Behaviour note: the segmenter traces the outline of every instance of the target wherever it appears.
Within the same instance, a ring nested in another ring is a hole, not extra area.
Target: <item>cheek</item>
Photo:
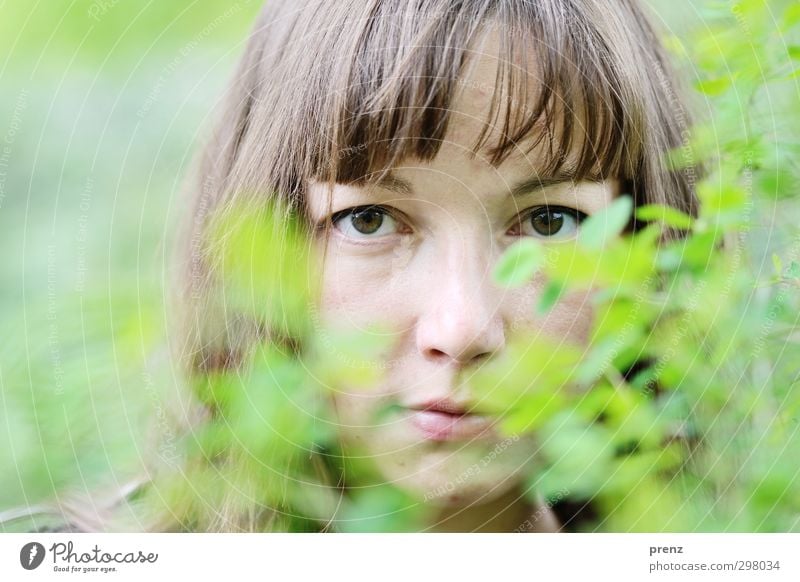
[[[507,333],[533,333],[555,342],[565,342],[576,345],[587,345],[590,336],[594,314],[591,304],[591,291],[573,292],[563,296],[546,315],[538,315],[537,307],[544,285],[538,281],[529,287],[517,291],[505,299],[513,306],[508,310]]]
[[[591,304],[591,292],[574,292],[562,298],[542,320],[542,328],[550,337],[561,338],[570,343],[578,345],[586,345],[589,341],[594,315],[594,311]]]
[[[333,394],[332,399],[335,415],[337,437],[342,444],[358,447],[355,451],[359,454],[370,456],[393,456],[409,447],[413,440],[409,438],[407,425],[399,421],[387,406],[394,401],[390,396],[377,389],[360,392],[343,390]]]
[[[353,394],[345,390],[334,393],[332,397],[338,423],[340,436],[346,440],[351,439],[358,441],[362,440],[362,433],[372,424],[371,419],[375,405],[366,395],[362,397]]]
[[[377,323],[388,318],[395,319],[403,314],[400,308],[409,304],[413,296],[413,290],[409,288],[407,277],[402,277],[402,272],[387,258],[374,256],[370,257],[350,256],[334,252],[329,254],[324,264],[321,288],[321,307],[324,312],[339,319],[360,324]]]

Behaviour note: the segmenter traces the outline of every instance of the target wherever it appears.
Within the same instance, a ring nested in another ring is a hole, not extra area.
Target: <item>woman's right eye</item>
[[[336,229],[348,238],[357,239],[377,238],[396,233],[399,227],[399,223],[385,207],[371,205],[352,208],[337,212],[331,217],[331,221]]]

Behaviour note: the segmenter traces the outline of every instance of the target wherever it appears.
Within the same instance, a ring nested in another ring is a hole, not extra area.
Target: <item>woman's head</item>
[[[506,248],[524,236],[554,241],[575,236],[582,219],[599,211],[621,192],[632,196],[636,204],[663,203],[691,212],[694,208],[689,175],[667,170],[664,154],[681,143],[683,113],[662,50],[635,1],[569,0],[428,1],[382,0],[309,1],[268,3],[250,39],[214,137],[201,160],[193,229],[185,250],[196,253],[206,218],[242,196],[279,197],[304,218],[323,258],[321,321],[366,328],[378,323],[391,331],[392,350],[385,355],[383,379],[367,391],[338,386],[334,398],[344,445],[376,467],[381,477],[436,503],[462,503],[496,498],[517,484],[520,471],[535,459],[535,447],[526,439],[508,441],[494,430],[495,417],[461,413],[480,411],[481,403],[465,384],[470,373],[488,358],[503,352],[512,332],[525,331],[580,345],[591,326],[591,311],[585,295],[569,294],[545,317],[535,316],[542,280],[517,289],[500,289],[491,280],[492,266]],[[223,306],[217,319],[204,312],[204,325],[193,328],[191,346],[195,364],[207,365],[243,339]],[[191,255],[190,294],[204,310],[218,302],[207,300],[215,291],[213,270]]]

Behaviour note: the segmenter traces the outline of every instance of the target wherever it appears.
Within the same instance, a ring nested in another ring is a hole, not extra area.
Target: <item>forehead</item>
[[[499,34],[496,26],[491,26],[480,36],[475,44],[470,50],[470,54],[462,72],[456,82],[456,91],[450,106],[452,116],[445,141],[452,142],[462,145],[468,150],[477,140],[484,128],[485,124],[489,124],[489,142],[497,142],[502,132],[503,109],[510,107],[512,110],[530,110],[532,103],[523,103],[508,94],[504,83],[500,82],[499,75],[501,71],[501,51]],[[535,72],[526,76],[529,92],[535,91]],[[498,109],[492,110],[492,105],[494,100]]]
[[[456,90],[449,107],[450,117],[441,148],[434,160],[428,163],[406,159],[402,165],[409,166],[415,165],[434,166],[468,165],[473,170],[489,170],[509,174],[534,175],[542,173],[547,162],[549,139],[541,139],[543,132],[553,133],[553,128],[548,128],[542,119],[524,139],[520,140],[507,158],[494,169],[489,162],[489,146],[509,139],[504,130],[504,119],[530,117],[541,89],[533,46],[527,47],[525,67],[502,61],[504,52],[501,45],[503,29],[499,24],[490,24],[470,49],[468,59],[456,83]],[[525,83],[525,98],[509,95],[507,83],[502,82],[502,73],[509,65],[517,68]],[[478,151],[473,150],[479,141],[485,144]]]

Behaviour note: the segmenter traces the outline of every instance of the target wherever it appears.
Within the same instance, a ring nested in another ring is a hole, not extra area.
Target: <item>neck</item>
[[[559,523],[551,509],[540,499],[533,503],[526,499],[518,489],[514,489],[500,497],[486,503],[452,507],[451,506],[438,508],[431,515],[429,531],[436,532],[558,532]]]

